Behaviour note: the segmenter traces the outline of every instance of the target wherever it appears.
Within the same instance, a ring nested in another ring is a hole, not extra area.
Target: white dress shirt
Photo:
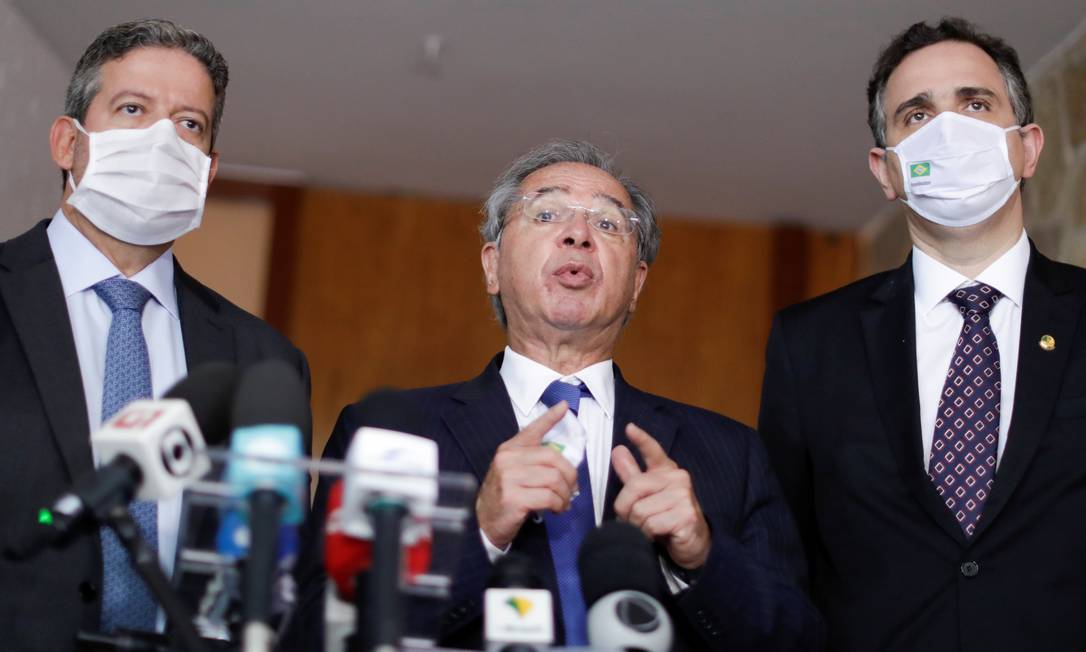
[[[101,423],[101,416],[107,339],[113,313],[92,287],[99,282],[123,274],[58,211],[47,229],[48,240],[56,262],[70,318],[85,396],[90,432],[96,430]],[[142,312],[142,326],[149,355],[153,398],[159,398],[187,372],[175,286],[172,250],[168,250],[156,260],[129,279],[143,286],[152,296]],[[181,498],[158,501],[158,557],[167,576],[171,575],[176,550],[181,508]]]
[[[1011,421],[1016,381],[1025,277],[1030,255],[1028,239],[1024,231],[1015,245],[973,279],[969,279],[914,247],[913,258],[917,370],[924,469],[928,467],[935,426],[937,407],[952,357],[964,320],[957,307],[945,297],[953,290],[981,283],[991,286],[1003,295],[990,312],[990,322],[998,345],[1001,370],[1000,424],[997,451],[997,467],[1002,460]]]

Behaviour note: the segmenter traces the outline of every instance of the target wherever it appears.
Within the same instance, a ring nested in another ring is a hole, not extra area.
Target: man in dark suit
[[[659,580],[674,616],[679,649],[765,650],[810,649],[818,643],[820,620],[802,593],[803,561],[794,528],[755,433],[726,417],[639,391],[627,383],[612,362],[612,351],[635,306],[658,246],[659,232],[650,200],[633,181],[619,175],[607,156],[584,141],[557,141],[524,155],[500,177],[487,204],[482,257],[486,286],[508,338],[508,347],[494,358],[480,376],[466,382],[407,392],[427,422],[426,434],[438,441],[440,469],[470,473],[481,483],[448,603],[431,621],[442,645],[478,648],[482,643],[482,595],[496,559],[512,550],[531,556],[553,596],[561,641],[568,645],[585,644],[584,609],[576,568],[577,547],[584,534],[604,520],[620,519],[634,524],[656,543],[660,559]],[[318,485],[309,553],[299,572],[302,608],[320,606],[325,583],[319,552],[328,481]],[[355,431],[367,419],[357,403],[344,409],[324,455],[342,459]],[[322,623],[317,608],[306,615],[295,646],[318,645]],[[555,534],[575,532],[572,544]]]
[[[55,121],[50,136],[52,156],[65,175],[61,207],[54,216],[0,247],[0,436],[5,452],[0,461],[0,532],[15,538],[34,522],[37,508],[48,504],[96,466],[89,434],[129,399],[157,397],[193,368],[209,361],[228,361],[242,366],[266,358],[281,358],[296,366],[308,385],[306,359],[286,338],[187,275],[174,260],[170,249],[173,239],[199,224],[207,183],[213,178],[217,159],[213,146],[223,107],[227,77],[226,62],[205,37],[165,21],[146,20],[118,25],[102,33],[80,58],[67,93],[66,114]],[[0,636],[4,650],[53,652],[73,649],[77,630],[162,629],[164,620],[137,578],[135,585],[126,554],[106,534],[88,533],[60,549],[47,550],[28,561],[0,560]],[[160,560],[168,573],[173,565],[179,527],[180,500],[167,500],[131,507],[146,539],[157,541]]]
[[[1081,329],[1086,295],[1086,271],[1041,256],[1025,236],[1020,181],[1033,175],[1043,144],[1042,129],[1033,123],[1028,88],[1012,48],[961,20],[948,18],[934,27],[920,22],[896,37],[879,57],[868,90],[870,121],[877,145],[870,152],[871,169],[888,200],[902,199],[914,249],[903,265],[781,312],[773,322],[759,426],[807,547],[815,603],[824,611],[833,650],[1071,650],[1086,646],[1086,624],[1078,615],[1086,606],[1086,544],[1078,516],[1086,511],[1086,458],[1082,418],[1086,413],[1086,340]]]

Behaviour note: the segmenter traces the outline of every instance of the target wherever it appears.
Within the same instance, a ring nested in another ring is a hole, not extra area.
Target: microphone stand
[[[367,506],[374,533],[372,564],[371,569],[360,573],[356,582],[356,611],[358,615],[358,624],[350,646],[351,652],[394,652],[399,649],[403,618],[400,590],[401,568],[401,536],[404,519],[407,513],[406,506],[400,501],[387,498],[377,498]]]
[[[156,551],[151,548],[143,538],[124,501],[118,500],[104,514],[104,519],[128,552],[135,568],[165,612],[169,622],[174,627],[184,649],[190,652],[208,652],[194,625],[186,607],[172,589],[158,562]]]

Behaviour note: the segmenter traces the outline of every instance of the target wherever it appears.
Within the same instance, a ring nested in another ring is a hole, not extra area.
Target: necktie
[[[964,319],[962,330],[956,344],[938,406],[928,473],[937,490],[967,536],[972,537],[994,480],[1000,420],[1001,380],[999,350],[990,322],[990,311],[1002,295],[988,285],[981,284],[953,291],[947,298],[957,306]]]
[[[587,645],[586,610],[577,565],[577,557],[581,543],[588,532],[595,528],[595,516],[586,454],[577,469],[578,495],[573,498],[570,509],[561,514],[545,513],[544,518],[551,553],[555,569],[561,609],[565,631],[565,646]],[[572,413],[577,416],[581,396],[592,397],[586,385],[575,385],[556,380],[545,389],[540,400],[548,408],[563,400],[567,402]]]
[[[151,398],[152,392],[149,357],[142,329],[142,311],[150,297],[149,292],[137,283],[117,276],[95,284],[94,290],[113,313],[107,341],[102,407],[102,422],[106,421],[132,400]],[[100,531],[103,554],[102,629],[107,632],[123,629],[150,631],[155,629],[157,606],[149,590],[135,572],[125,549],[112,531],[104,527]],[[142,535],[153,548],[157,549],[157,507],[155,502],[132,502],[129,509]]]

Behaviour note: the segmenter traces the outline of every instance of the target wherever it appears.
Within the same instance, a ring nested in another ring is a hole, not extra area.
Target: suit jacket
[[[814,649],[821,634],[821,620],[801,589],[805,573],[795,528],[770,470],[761,444],[753,430],[720,415],[641,392],[625,382],[616,368],[616,409],[613,445],[623,444],[636,451],[624,434],[625,423],[633,422],[648,430],[679,465],[689,472],[712,533],[712,551],[699,579],[687,590],[666,600],[677,631],[677,649],[779,650]],[[499,372],[502,355],[498,355],[479,377],[463,383],[408,391],[427,421],[428,433],[438,444],[440,469],[470,473],[481,484],[498,445],[519,431],[513,409]],[[482,595],[492,570],[474,519],[468,524],[449,600],[436,614],[417,602],[411,606],[412,621],[435,624],[440,643],[449,647],[482,647]],[[286,649],[320,649],[322,620],[319,613],[325,584],[321,555],[324,506],[330,483],[324,479],[318,486],[307,550],[299,566],[301,629]],[[511,546],[535,559],[546,588],[556,595],[556,582],[544,525],[528,518]],[[323,455],[327,458],[342,458],[358,425],[367,421],[356,404],[344,409]],[[613,503],[622,485],[612,470],[607,484],[605,520],[614,519]]]
[[[967,539],[927,477],[920,433],[912,259],[898,269],[872,276],[832,293],[782,311],[775,320],[769,344],[759,427],[800,527],[810,563],[814,598],[826,617],[832,650],[1065,650],[1086,648],[1086,522],[1080,515],[1086,514],[1086,332],[1080,322],[1086,300],[1086,270],[1048,260],[1033,248],[1026,276],[1017,381],[1008,441],[974,537]],[[1048,352],[1037,345],[1044,334],[1055,338],[1056,347]]]
[[[74,340],[58,271],[47,238],[48,219],[16,238],[0,245],[0,443],[6,453],[0,457],[0,533],[16,535],[35,519],[35,512],[71,487],[73,479],[94,470],[84,392]],[[23,563],[0,558],[0,636],[5,650],[56,652],[73,648],[77,629],[96,631],[100,620],[101,555],[99,537],[91,532],[61,549],[50,549]],[[281,358],[296,366],[308,385],[308,368],[303,354],[269,325],[238,308],[176,267],[175,279],[187,367],[191,370],[205,362],[219,360],[245,365],[266,358]]]

